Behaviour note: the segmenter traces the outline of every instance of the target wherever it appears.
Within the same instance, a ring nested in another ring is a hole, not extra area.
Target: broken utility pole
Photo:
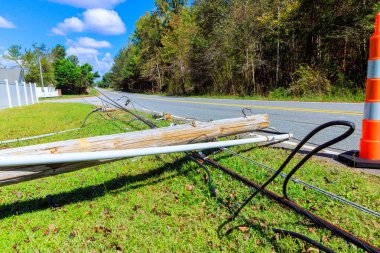
[[[57,142],[4,150],[0,150],[0,161],[2,157],[18,159],[23,156],[28,156],[39,157],[42,161],[45,156],[68,154],[77,155],[81,153],[112,151],[117,152],[117,151],[142,148],[164,147],[194,143],[204,142],[215,138],[235,135],[255,131],[269,126],[267,115],[255,115],[242,118],[229,119],[219,120],[211,122],[201,122],[195,121],[190,124],[180,125],[148,130],[118,134],[63,141]],[[83,168],[111,162],[120,159],[100,159],[95,161],[66,162],[62,163],[15,166],[0,166],[0,186],[17,183],[38,178],[50,176],[73,171]]]

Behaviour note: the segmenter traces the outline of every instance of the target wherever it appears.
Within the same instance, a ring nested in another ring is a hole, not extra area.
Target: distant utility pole
[[[277,58],[276,71],[276,75],[275,88],[278,88],[279,77],[280,59],[280,3],[278,3],[277,12],[278,10],[278,32],[277,49]]]
[[[41,57],[39,54],[39,62],[40,74],[42,89],[43,93],[45,94],[44,84],[43,75],[41,61]]]

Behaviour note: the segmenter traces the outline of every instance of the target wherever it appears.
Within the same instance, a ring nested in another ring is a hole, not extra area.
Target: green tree
[[[44,83],[46,86],[55,84],[56,83],[54,73],[53,63],[51,62],[47,56],[44,56],[40,59],[41,63],[42,71],[43,75]],[[26,82],[37,83],[40,87],[41,85],[40,68],[39,63],[38,56],[34,55],[35,60],[34,60],[29,64],[28,69],[28,70],[25,75],[25,80]]]
[[[63,90],[61,91],[65,94],[74,94],[82,92],[81,87],[78,81],[81,77],[81,73],[80,68],[67,59],[58,59],[58,60],[54,62],[54,70],[55,78],[57,82],[57,88]]]
[[[168,12],[172,12],[176,14],[178,14],[188,2],[187,0],[156,0],[155,3],[158,13],[163,16],[167,16],[168,14]]]
[[[115,57],[114,59],[114,63],[111,69],[110,73],[110,77],[111,81],[110,86],[114,88],[116,90],[121,90],[125,89],[124,84],[124,79],[125,81],[128,77],[123,74],[123,69],[125,64],[127,63],[126,58],[128,53],[127,52],[128,48],[122,48]]]
[[[95,79],[100,77],[99,73],[97,72],[92,73],[93,69],[93,68],[90,64],[86,63],[81,66],[80,65],[80,70],[81,76],[80,81],[81,89],[86,89],[94,84],[94,81]]]
[[[142,77],[152,83],[152,89],[156,86],[158,91],[162,91],[164,83],[163,76],[163,69],[161,55],[161,50],[162,46],[161,42],[162,34],[162,27],[160,18],[155,14],[146,13],[144,16],[142,16],[136,24],[136,30],[133,39],[135,43],[135,47],[128,51],[128,53],[132,54],[132,58],[137,53],[139,53],[138,58],[140,62],[138,66]],[[136,51],[138,48],[139,52]]]
[[[112,73],[110,72],[108,72],[102,76],[101,80],[97,82],[97,86],[103,88],[107,88],[111,87],[112,79]]]
[[[46,48],[45,44],[33,44],[33,50],[27,49],[23,50],[20,45],[15,45],[11,46],[8,50],[8,54],[3,58],[5,58],[14,62],[23,70],[24,77],[27,82],[32,82],[41,85],[41,81],[40,72],[39,62],[41,61],[41,65],[43,73],[43,77],[46,84],[55,84],[54,72],[51,60],[50,59],[49,53]]]
[[[66,51],[64,47],[64,46],[57,44],[59,45],[57,45],[52,49],[51,54],[52,61],[55,61],[59,59],[64,59],[66,56]]]
[[[3,55],[3,58],[13,62],[19,67],[22,69],[26,68],[27,62],[25,61],[24,54],[22,53],[22,49],[21,45],[11,45],[8,49],[6,54]]]
[[[373,30],[374,15],[380,11],[380,3],[376,0],[356,1],[323,0],[319,1],[294,0],[194,0],[192,7],[186,7],[187,1],[181,0],[155,0],[156,9],[140,18],[129,44],[124,47],[116,57],[110,76],[114,88],[135,91],[165,91],[176,94],[198,94],[211,93],[241,95],[264,95],[276,90],[299,95],[308,94],[304,92],[293,92],[296,86],[306,90],[310,79],[314,74],[321,80],[316,83],[309,83],[310,90],[316,90],[319,84],[329,88],[319,89],[321,93],[333,93],[342,89],[352,91],[363,90],[366,77],[368,50],[368,40]],[[301,70],[299,66],[308,66]]]
[[[86,63],[81,66],[75,64],[68,58],[63,59],[59,59],[54,62],[54,72],[55,78],[57,82],[57,88],[62,89],[64,94],[81,94],[86,93],[89,88],[94,84],[95,79],[100,77],[99,72],[92,73],[93,69],[91,65]]]
[[[166,65],[167,75],[169,78],[169,92],[175,94],[185,94],[192,92],[190,62],[190,54],[192,47],[191,41],[192,37],[195,32],[195,27],[194,20],[189,9],[185,8],[180,11],[178,15],[174,15],[169,25],[169,29],[167,29],[161,41],[163,46],[162,57]]]
[[[71,55],[66,58],[72,63],[77,66],[78,64],[79,66],[79,60],[77,56],[75,55]]]

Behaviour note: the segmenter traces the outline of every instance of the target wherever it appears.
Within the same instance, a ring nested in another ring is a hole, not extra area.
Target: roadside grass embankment
[[[168,155],[151,156],[120,161],[53,177],[36,180],[0,188],[0,248],[2,252],[191,252],[313,252],[313,247],[297,239],[275,235],[270,228],[281,228],[301,233],[339,252],[362,252],[326,230],[315,226],[306,219],[262,196],[255,199],[241,214],[246,220],[239,218],[223,231],[235,226],[239,228],[220,238],[217,233],[218,228],[231,214],[215,199],[210,196],[204,171],[180,153]],[[87,114],[94,108],[90,105],[76,104],[42,104],[0,111],[1,140],[30,136],[79,127]],[[374,176],[352,171],[342,166],[314,157],[295,176],[300,179],[344,197],[379,212],[380,208],[379,190],[380,178]],[[375,245],[380,246],[380,221],[375,218],[305,188],[298,184],[291,183],[289,193],[299,204]],[[118,111],[113,113],[92,115],[84,128],[77,131],[0,147],[4,148],[76,138],[147,129],[144,125],[122,112]],[[214,169],[210,168],[218,196],[231,206],[242,202],[253,190]],[[284,149],[246,145],[231,149],[277,169],[290,151]],[[225,153],[220,153],[212,156],[215,160],[261,184],[270,176],[269,172]],[[270,185],[269,189],[281,192],[282,179],[278,179]],[[289,166],[293,165],[303,157],[299,155]],[[159,121],[161,127],[168,123]]]
[[[287,96],[274,94],[270,94],[267,96],[247,96],[225,95],[215,95],[209,94],[211,95],[190,96],[190,97],[199,98],[224,99],[230,99],[253,100],[259,100],[282,101],[289,101],[312,102],[331,102],[354,103],[363,103],[365,97],[364,92],[363,94],[342,96],[333,95],[317,96],[304,96],[300,97],[294,96]]]
[[[313,95],[295,96],[290,94],[284,89],[280,88],[271,92],[267,96],[261,95],[223,95],[212,93],[200,95],[180,95],[183,97],[201,98],[216,99],[225,99],[248,100],[259,100],[282,101],[290,101],[313,102],[331,102],[354,103],[363,103],[365,99],[365,91],[363,90],[352,91],[343,89],[340,89],[332,93],[323,95]],[[146,94],[162,96],[173,96],[172,94],[164,93],[152,93],[148,92],[141,94]]]
[[[41,101],[48,100],[52,100],[69,99],[82,98],[87,97],[91,97],[95,96],[99,94],[97,90],[93,88],[91,88],[89,92],[86,94],[77,94],[63,95],[58,97],[40,98]]]

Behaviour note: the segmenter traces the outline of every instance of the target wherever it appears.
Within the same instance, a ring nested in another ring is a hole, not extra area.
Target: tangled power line
[[[208,182],[211,192],[211,196],[216,197],[215,187],[211,178],[211,174],[206,166],[199,160],[224,172],[233,178],[247,185],[256,189],[233,214],[233,216],[225,221],[218,229],[219,235],[224,226],[236,219],[247,205],[260,193],[304,216],[316,224],[329,230],[347,241],[368,252],[375,253],[379,253],[380,249],[335,225],[312,213],[294,202],[288,195],[288,183],[291,181],[301,184],[315,191],[353,207],[361,211],[374,216],[380,219],[380,214],[374,211],[343,198],[320,188],[316,187],[296,178],[292,177],[310,158],[322,150],[345,139],[353,133],[355,129],[355,125],[351,122],[343,121],[332,121],[317,127],[302,140],[277,170],[248,158],[226,148],[221,149],[221,150],[241,158],[251,163],[265,168],[273,174],[264,184],[260,185],[225,167],[201,153],[185,153],[189,158],[200,166],[207,174]],[[316,147],[310,152],[299,162],[298,162],[288,174],[282,173],[285,168],[298,152],[314,135],[327,128],[337,126],[349,128],[343,134]],[[298,233],[281,229],[273,229],[274,232],[300,239],[313,245],[324,252],[335,252],[320,243]],[[279,175],[285,179],[282,187],[284,198],[266,188],[269,184],[275,180]],[[151,128],[156,128],[156,125],[144,118],[143,116],[134,114],[100,91],[99,92],[109,100],[111,104],[133,115]],[[134,103],[127,95],[128,103]],[[221,203],[222,201],[218,198]]]
[[[352,207],[360,211],[371,215],[380,219],[380,214],[375,211],[348,200],[342,197],[310,184],[293,176],[311,157],[327,147],[337,143],[348,137],[354,132],[355,128],[353,123],[345,121],[332,121],[317,127],[302,140],[298,139],[299,143],[283,163],[277,170],[231,150],[226,148],[221,148],[217,151],[222,151],[246,161],[253,165],[261,167],[273,174],[264,184],[260,185],[252,181],[215,161],[202,153],[192,153],[186,152],[186,156],[204,170],[207,175],[207,181],[211,195],[227,208],[233,214],[231,218],[227,219],[218,229],[219,235],[222,235],[222,231],[225,226],[235,220],[241,213],[244,209],[258,194],[262,194],[304,216],[316,224],[329,230],[347,241],[368,252],[380,252],[380,249],[335,225],[314,214],[302,207],[288,196],[288,183],[291,181],[297,184],[300,184],[314,191]],[[152,116],[158,117],[161,114],[152,110],[134,101],[129,97],[125,95],[116,101],[99,90],[97,91],[102,95],[97,95],[98,99],[103,102],[103,107],[94,109],[85,118],[82,124],[81,128],[71,129],[54,133],[0,142],[0,144],[4,144],[21,141],[42,138],[57,134],[78,130],[84,127],[89,117],[96,112],[106,112],[107,107],[112,106],[118,109],[126,112],[152,129],[158,126],[138,113],[135,104],[147,111],[151,112]],[[220,198],[217,196],[216,189],[210,172],[208,166],[214,167],[246,185],[256,189],[242,204],[239,204],[236,212]],[[299,162],[298,162],[288,174],[282,172],[299,150],[315,135],[321,131],[331,127],[346,127],[347,129],[344,133],[337,137],[322,144],[311,143],[316,147],[310,152]],[[335,252],[320,243],[296,232],[273,228],[272,231],[275,233],[294,237],[307,242],[325,252]],[[274,192],[270,191],[266,187],[278,177],[282,177],[284,180],[282,187],[283,198]],[[193,121],[196,119],[188,119],[177,117],[169,117],[174,121]],[[126,98],[125,106],[118,103],[122,98]],[[134,111],[127,109],[128,105],[132,106]],[[124,123],[120,118],[110,117]],[[163,113],[160,119],[165,119],[165,113]],[[271,129],[278,133],[282,133],[275,129]],[[101,113],[103,120],[107,120]],[[242,114],[246,115],[244,109]]]

